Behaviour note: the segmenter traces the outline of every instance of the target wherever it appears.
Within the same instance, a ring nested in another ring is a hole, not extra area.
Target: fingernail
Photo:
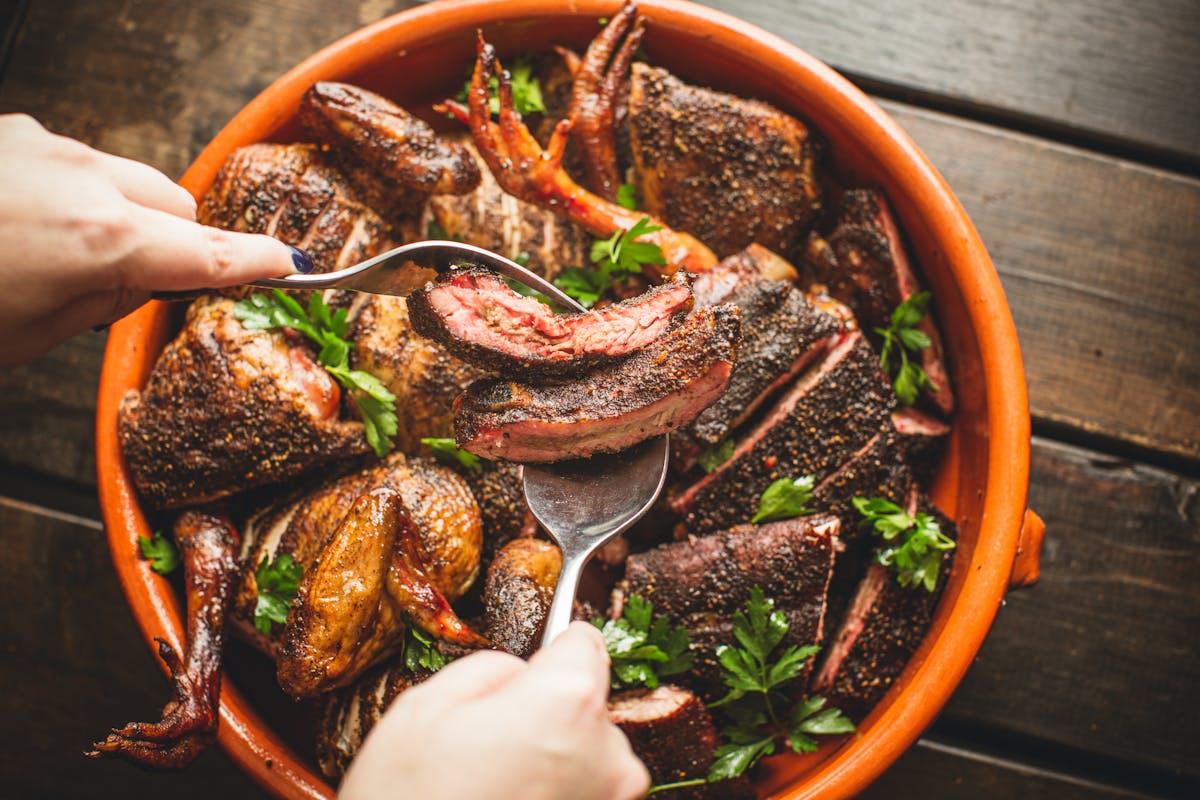
[[[304,251],[289,245],[289,248],[292,252],[292,259],[296,270],[301,273],[308,274],[314,272],[315,266],[311,256]]]

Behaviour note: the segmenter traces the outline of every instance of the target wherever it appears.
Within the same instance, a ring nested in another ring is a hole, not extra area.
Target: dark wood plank
[[[923,738],[860,796],[861,800],[886,800],[899,797],[920,797],[926,800],[961,800],[968,792],[972,800],[1009,800],[1020,797],[1043,798],[1052,796],[1056,800],[1113,800],[1120,798],[1139,800],[1153,796],[1056,772],[1034,768],[1023,763],[1004,760]]]
[[[1041,564],[1041,581],[1035,588],[1010,594],[982,650],[943,716],[953,722],[1000,730],[1060,747],[1088,753],[1100,766],[1125,763],[1149,766],[1194,781],[1200,777],[1200,623],[1200,586],[1195,577],[1200,567],[1200,484],[1174,474],[1051,442],[1035,441],[1029,505],[1044,517],[1047,529]]]
[[[114,574],[100,523],[31,507],[0,497],[0,530],[4,534],[0,555],[0,611],[6,645],[0,651],[0,680],[7,689],[0,696],[0,718],[8,722],[0,752],[0,782],[5,796],[28,798],[94,798],[98,797],[259,798],[264,795],[218,748],[213,748],[181,775],[147,773],[121,762],[87,760],[82,754],[94,739],[130,719],[156,717],[170,689],[137,633]]]
[[[1114,438],[1137,446],[1200,459],[1200,307],[1200,181],[895,103],[885,105],[946,177],[979,229],[1000,274],[1018,328],[1035,418]]]
[[[816,0],[799,4],[786,0],[709,0],[705,3],[751,21],[803,48],[841,70],[866,79],[867,87],[900,95],[909,93],[1030,122],[1037,128],[1061,128],[1097,141],[1126,143],[1178,154],[1194,166],[1200,163],[1200,91],[1200,5],[1191,0],[1156,0],[1131,4],[1122,0],[1071,0],[1046,4],[1040,0],[906,0],[902,3],[881,0],[847,3],[836,0]]]

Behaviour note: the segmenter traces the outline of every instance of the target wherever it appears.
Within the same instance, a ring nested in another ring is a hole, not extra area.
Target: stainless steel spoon
[[[541,465],[527,465],[522,468],[523,492],[533,515],[562,550],[562,567],[541,643],[546,645],[568,626],[583,569],[597,549],[640,519],[659,496],[666,478],[669,459],[669,439],[666,434],[619,453]],[[482,248],[453,241],[426,241],[402,246],[337,272],[268,279],[255,282],[257,286],[286,289],[337,289],[405,296],[454,267],[471,264],[484,266],[540,292],[563,307],[585,312],[585,308],[546,280],[506,258]]]

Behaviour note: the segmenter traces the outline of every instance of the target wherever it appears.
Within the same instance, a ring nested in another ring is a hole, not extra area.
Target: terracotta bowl
[[[1016,334],[999,280],[975,229],[946,183],[901,128],[867,97],[821,62],[769,33],[718,12],[676,0],[642,0],[641,8],[650,21],[644,47],[652,61],[695,83],[764,99],[806,120],[826,138],[835,175],[848,185],[880,185],[887,192],[933,296],[960,405],[947,452],[933,487],[934,500],[960,524],[959,553],[929,635],[895,685],[854,734],[807,757],[780,757],[766,762],[759,793],[774,798],[842,798],[861,791],[918,738],[950,697],[981,645],[1008,588],[1036,581],[1042,522],[1026,510],[1030,429],[1026,388]],[[182,181],[197,196],[203,193],[230,151],[256,141],[290,141],[302,138],[293,118],[301,93],[316,80],[339,80],[362,84],[415,109],[455,91],[473,57],[473,33],[479,26],[504,56],[561,43],[582,49],[597,29],[597,19],[615,14],[620,4],[612,0],[506,0],[435,2],[391,17],[339,40],[287,73],[242,110],[199,156]],[[101,380],[97,427],[100,494],[113,559],[134,614],[151,649],[156,635],[183,650],[182,606],[170,585],[138,557],[137,536],[151,533],[133,489],[116,437],[117,408],[124,393],[144,382],[174,323],[167,304],[151,303],[112,327]],[[241,673],[226,676],[221,696],[220,744],[255,780],[279,798],[333,797],[334,791],[308,759],[289,746],[240,691]]]

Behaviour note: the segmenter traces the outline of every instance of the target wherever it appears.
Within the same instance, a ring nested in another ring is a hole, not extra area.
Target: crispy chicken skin
[[[140,495],[154,508],[176,508],[210,501],[253,487],[285,480],[333,460],[359,455],[369,450],[361,423],[338,420],[340,390],[328,373],[316,364],[308,348],[282,331],[249,331],[233,316],[233,300],[205,296],[190,306],[184,328],[160,356],[143,390],[128,392],[119,410],[118,431],[123,451]]]
[[[190,509],[180,515],[174,526],[174,537],[181,554],[185,574],[188,648],[185,661],[164,639],[158,639],[160,656],[169,668],[175,696],[164,706],[162,718],[158,723],[131,723],[114,730],[89,753],[91,757],[109,756],[123,758],[149,769],[179,769],[190,763],[212,742],[216,735],[224,633],[224,620],[237,570],[235,553],[238,534],[224,515]]]
[[[292,503],[285,503],[252,517],[246,526],[242,557],[243,570],[231,617],[251,642],[275,656],[281,686],[294,696],[309,696],[344,685],[400,647],[408,619],[434,636],[475,647],[484,641],[460,622],[448,605],[470,587],[478,575],[482,533],[479,509],[463,480],[448,468],[395,453],[383,461],[329,483]],[[306,572],[283,630],[266,637],[252,626],[258,591],[254,570],[263,558],[273,560],[288,553]]]
[[[488,570],[484,597],[487,634],[493,646],[527,659],[537,649],[561,569],[562,560],[559,548],[546,541],[530,538],[512,540],[500,550]]]
[[[514,260],[523,261],[529,269],[551,279],[566,265],[588,264],[592,236],[550,208],[543,208],[505,192],[490,171],[485,168],[479,186],[468,195],[435,195],[427,203],[422,231],[426,233],[431,229],[443,231],[446,237],[489,249]],[[464,145],[482,162],[477,150],[468,140]]]
[[[380,95],[350,84],[331,82],[318,82],[308,89],[301,101],[300,116],[302,123],[330,145],[342,145],[363,163],[375,169],[379,175],[405,187],[432,194],[463,194],[475,188],[480,178],[480,171],[474,158],[463,148],[452,141],[438,137],[429,125]]]
[[[354,320],[352,360],[354,368],[367,371],[379,378],[396,397],[398,431],[393,441],[398,449],[413,455],[421,450],[421,439],[427,437],[441,438],[453,436],[453,401],[472,382],[484,376],[484,372],[452,355],[440,344],[416,334],[411,325],[406,298],[373,295],[365,298]]]
[[[349,266],[394,246],[388,224],[368,205],[327,156],[315,145],[254,144],[239,149],[230,155],[199,204],[197,218],[202,223],[231,230],[266,234],[309,252],[320,272],[330,271]]]

